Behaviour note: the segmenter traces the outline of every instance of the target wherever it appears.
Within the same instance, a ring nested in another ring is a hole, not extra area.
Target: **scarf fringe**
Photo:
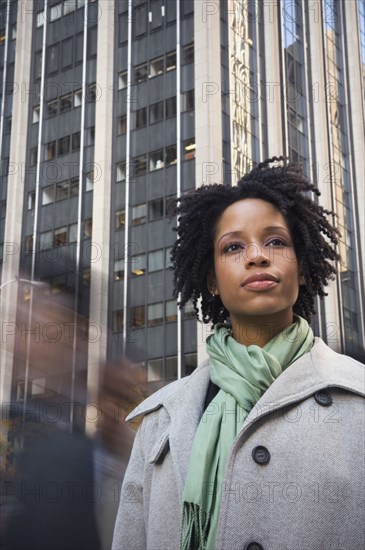
[[[203,511],[197,504],[184,502],[183,515],[183,529],[181,535],[180,550],[206,550],[206,547],[210,523],[210,515]]]

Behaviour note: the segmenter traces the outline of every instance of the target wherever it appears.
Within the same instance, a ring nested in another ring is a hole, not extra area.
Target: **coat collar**
[[[365,370],[363,365],[348,357],[339,354],[330,349],[321,339],[315,337],[315,342],[310,352],[304,355],[296,361],[279,376],[256,404],[247,417],[242,427],[241,433],[259,418],[278,409],[306,398],[321,389],[332,387],[342,388],[359,395],[365,396]],[[160,456],[163,446],[169,443],[173,460],[176,465],[178,487],[182,493],[188,469],[191,450],[196,430],[203,412],[203,408],[210,378],[209,373],[209,365],[208,361],[201,365],[189,376],[168,385],[148,398],[128,416],[126,420],[130,420],[141,414],[147,414],[163,407],[170,418],[170,423],[154,446],[153,456]]]

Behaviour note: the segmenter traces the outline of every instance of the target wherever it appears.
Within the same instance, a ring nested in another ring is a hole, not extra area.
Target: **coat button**
[[[252,451],[252,456],[254,461],[258,464],[262,465],[267,464],[270,460],[270,453],[266,447],[262,446],[256,446]],[[251,544],[255,544],[257,543],[253,543]]]
[[[325,390],[320,390],[314,394],[314,397],[317,403],[322,406],[327,407],[331,405],[333,401],[331,395]]]
[[[264,550],[262,546],[258,543],[256,542],[252,542],[247,545],[246,545],[244,550]]]

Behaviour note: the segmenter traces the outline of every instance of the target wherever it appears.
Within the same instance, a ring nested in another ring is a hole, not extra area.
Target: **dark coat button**
[[[320,390],[314,394],[314,397],[317,403],[322,406],[327,407],[331,405],[333,401],[331,395],[325,390]]]
[[[270,453],[266,447],[262,446],[256,446],[253,450],[252,452],[252,456],[255,462],[261,465],[267,464],[270,460]]]
[[[244,550],[264,550],[262,546],[258,543],[256,542],[252,542],[247,545],[246,545]]]

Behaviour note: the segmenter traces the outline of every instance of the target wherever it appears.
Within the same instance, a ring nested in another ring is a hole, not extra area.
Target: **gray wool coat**
[[[348,357],[336,353],[317,337],[313,348],[284,371],[259,400],[244,422],[229,455],[223,487],[216,543],[216,550],[360,550],[365,548],[365,509],[364,505],[365,455],[365,366]],[[116,550],[175,550],[179,549],[183,491],[193,439],[202,414],[209,381],[209,365],[205,362],[192,375],[169,385],[151,396],[129,415],[129,420],[143,414],[144,418],[136,437],[134,447],[124,480],[112,547]],[[214,403],[206,411],[214,415]]]

